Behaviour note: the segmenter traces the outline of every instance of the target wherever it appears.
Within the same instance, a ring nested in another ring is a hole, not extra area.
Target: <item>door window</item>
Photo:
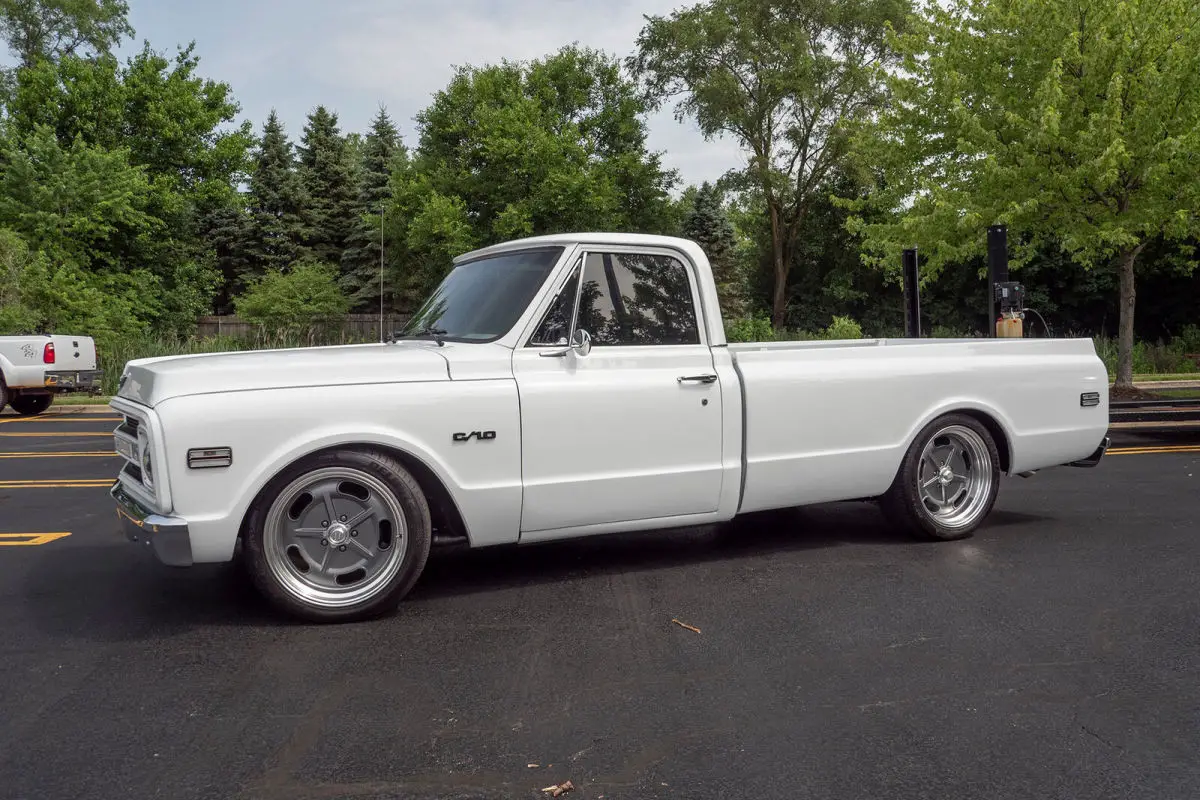
[[[700,343],[697,318],[687,269],[679,260],[670,256],[657,254],[589,253],[584,267],[583,282],[580,294],[577,326],[591,334],[593,346],[683,345]]]
[[[587,330],[594,346],[683,345],[700,343],[698,321],[687,268],[676,258],[660,254],[589,253],[583,268],[583,286],[578,288],[580,270],[578,266],[556,296],[528,344],[533,345],[565,345],[571,328],[572,313],[576,311],[576,294],[579,294],[575,328]]]

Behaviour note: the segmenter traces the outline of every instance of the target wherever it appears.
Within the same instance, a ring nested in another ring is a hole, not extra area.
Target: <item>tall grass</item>
[[[1133,373],[1142,375],[1165,374],[1192,374],[1200,372],[1194,359],[1187,357],[1192,354],[1200,354],[1200,326],[1189,326],[1179,335],[1167,342],[1161,340],[1154,342],[1136,341],[1133,350]],[[1105,336],[1098,336],[1093,339],[1099,356],[1103,360],[1110,375],[1116,375],[1118,356],[1118,342],[1116,338]]]
[[[377,338],[343,333],[317,338],[301,333],[270,336],[246,337],[218,336],[212,337],[173,337],[151,334],[100,344],[99,366],[104,372],[102,395],[113,395],[117,393],[120,376],[127,362],[134,359],[229,352],[338,344],[354,344],[377,340]]]
[[[116,393],[121,372],[128,361],[141,358],[336,344],[351,344],[375,341],[375,337],[337,330],[316,337],[310,332],[246,338],[228,336],[179,338],[151,334],[105,343],[100,346],[100,368],[104,370],[103,394],[111,395]],[[1200,326],[1189,326],[1169,342],[1136,342],[1134,350],[1134,373],[1143,375],[1160,374],[1200,374],[1200,369],[1188,355],[1200,353]],[[865,334],[851,318],[837,317],[827,329],[813,332],[791,329],[775,332],[767,316],[759,314],[727,321],[727,338],[733,342],[834,339],[860,338]],[[1094,339],[1098,353],[1111,374],[1115,374],[1118,348],[1116,338],[1098,335]],[[963,336],[959,332],[936,328],[931,333],[940,338]]]
[[[1189,325],[1169,341],[1135,341],[1133,356],[1133,373],[1140,375],[1200,374],[1200,367],[1191,355],[1200,353],[1200,326]],[[759,314],[729,320],[726,324],[727,339],[732,342],[813,340],[826,339],[851,339],[863,336],[863,330],[851,319],[837,316],[828,328],[818,331],[807,331],[788,329],[775,332],[768,317]],[[1115,375],[1118,357],[1118,343],[1116,338],[1104,335],[1093,337],[1098,354],[1105,364],[1110,375]],[[935,338],[970,338],[973,334],[935,326],[929,334]],[[904,336],[898,332],[890,335]],[[876,335],[889,335],[885,332]]]

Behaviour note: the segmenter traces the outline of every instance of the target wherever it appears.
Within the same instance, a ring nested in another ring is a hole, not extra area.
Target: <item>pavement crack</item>
[[[1123,747],[1110,741],[1093,730],[1086,725],[1082,724],[1080,726],[1081,730],[1110,748],[1120,751],[1124,751]]]
[[[933,641],[933,637],[927,637],[923,635],[914,639],[895,643],[885,646],[885,649],[895,649],[925,643],[923,642]]]

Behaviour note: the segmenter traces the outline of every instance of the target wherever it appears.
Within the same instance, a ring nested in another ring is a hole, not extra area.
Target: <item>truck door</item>
[[[522,540],[554,537],[537,533],[584,526],[675,517],[717,511],[722,479],[722,391],[698,308],[699,293],[693,268],[671,252],[610,247],[583,254],[534,332],[514,353],[514,368],[521,404],[523,484]],[[590,347],[566,348],[573,321],[577,339],[590,338]]]

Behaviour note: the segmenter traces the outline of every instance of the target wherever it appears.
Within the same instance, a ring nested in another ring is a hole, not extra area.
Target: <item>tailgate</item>
[[[77,370],[88,371],[96,369],[96,354],[94,341],[91,337],[54,335],[49,338],[54,346],[54,363],[46,365],[46,371],[70,371]]]

